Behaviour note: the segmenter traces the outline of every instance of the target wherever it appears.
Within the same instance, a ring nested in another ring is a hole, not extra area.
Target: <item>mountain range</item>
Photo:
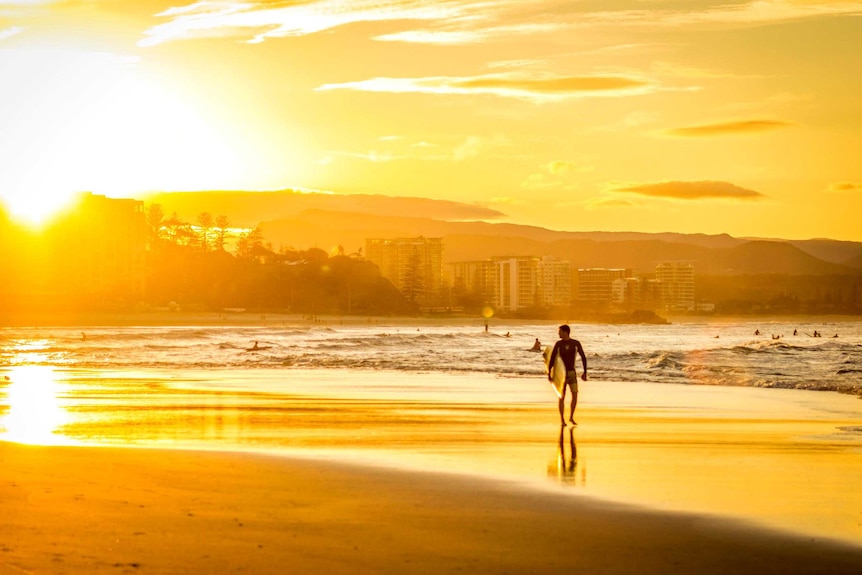
[[[827,239],[792,240],[761,238],[738,238],[728,235],[622,232],[571,232],[550,230],[542,227],[487,221],[505,217],[500,212],[475,205],[435,199],[373,195],[343,195],[283,190],[275,192],[216,191],[210,192],[164,192],[144,198],[147,203],[159,203],[166,214],[176,213],[179,217],[192,222],[202,212],[228,216],[232,226],[249,228],[259,226],[264,236],[274,247],[303,249],[317,247],[333,253],[340,247],[347,253],[362,253],[367,238],[442,237],[444,241],[444,262],[478,260],[498,256],[553,256],[568,260],[576,267],[630,268],[643,271],[653,270],[658,261],[685,260],[694,262],[698,274],[724,275],[749,274],[821,275],[862,273],[862,243]]]

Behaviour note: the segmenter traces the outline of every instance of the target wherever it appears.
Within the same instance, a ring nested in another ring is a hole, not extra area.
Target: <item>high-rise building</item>
[[[577,300],[581,302],[604,303],[624,303],[628,297],[627,290],[630,284],[626,280],[632,277],[632,270],[619,268],[614,269],[598,268],[578,269]]]
[[[410,301],[422,307],[435,307],[442,299],[442,265],[443,243],[442,238],[425,238],[420,236],[415,238],[397,238],[393,239],[373,238],[366,239],[366,258],[379,267],[381,274],[391,282]]]
[[[539,258],[531,256],[498,256],[486,260],[451,263],[453,289],[464,292],[470,292],[481,295],[486,303],[500,310],[511,311],[537,306],[551,307],[569,305],[571,301],[571,268],[569,262],[550,257]]]
[[[517,257],[496,257],[491,259],[496,269],[495,278],[497,285],[498,300],[494,303],[498,309],[512,311],[537,305],[539,292],[539,258],[521,256]]]
[[[539,261],[540,284],[539,297],[541,305],[547,307],[558,307],[571,305],[572,296],[572,269],[569,261],[560,259],[550,256],[545,256]]]
[[[121,300],[131,303],[139,302],[144,294],[146,227],[142,201],[130,199],[115,199],[89,193],[82,193],[77,205],[64,217],[59,220],[52,232],[54,282],[60,285],[68,298],[83,298],[91,303],[98,301],[105,303]]]
[[[656,280],[658,287],[660,300],[663,306],[670,311],[693,311],[695,307],[695,294],[694,263],[689,261],[665,261],[656,265]]]

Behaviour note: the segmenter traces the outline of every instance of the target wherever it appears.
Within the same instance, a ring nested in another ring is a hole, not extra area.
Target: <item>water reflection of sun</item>
[[[60,396],[60,386],[53,368],[48,366],[30,365],[12,367],[7,374],[5,402],[0,395],[0,400],[7,404],[8,410],[0,418],[0,439],[25,444],[53,445],[69,443],[68,439],[57,432],[68,421],[69,415],[63,407]]]

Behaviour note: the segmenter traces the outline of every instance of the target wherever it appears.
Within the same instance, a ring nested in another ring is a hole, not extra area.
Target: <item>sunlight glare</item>
[[[241,139],[225,132],[226,117],[208,118],[204,110],[184,97],[174,85],[135,57],[116,54],[45,49],[0,50],[0,74],[11,89],[0,91],[0,125],[4,126],[0,144],[0,156],[6,160],[0,176],[0,199],[17,218],[33,223],[45,220],[75,194],[87,191],[112,197],[123,197],[147,190],[216,187],[236,179],[242,171],[244,153]]]
[[[47,366],[26,365],[13,367],[8,373],[9,381],[6,393],[9,410],[0,420],[0,439],[18,443],[36,445],[57,445],[72,443],[69,439],[59,434],[59,429],[69,420],[69,416],[63,407],[59,396],[60,388],[53,368]]]

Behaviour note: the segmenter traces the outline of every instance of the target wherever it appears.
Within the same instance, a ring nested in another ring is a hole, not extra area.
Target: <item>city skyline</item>
[[[159,191],[307,189],[329,193],[424,197],[481,206],[504,214],[488,220],[534,225],[559,230],[705,233],[797,239],[817,237],[862,241],[854,216],[862,207],[862,170],[855,158],[862,147],[862,109],[858,106],[862,2],[832,1],[673,2],[439,1],[180,2],[44,1],[0,0],[0,66],[5,88],[0,95],[0,163],[0,201],[18,216],[38,218],[77,191],[140,199]]]

